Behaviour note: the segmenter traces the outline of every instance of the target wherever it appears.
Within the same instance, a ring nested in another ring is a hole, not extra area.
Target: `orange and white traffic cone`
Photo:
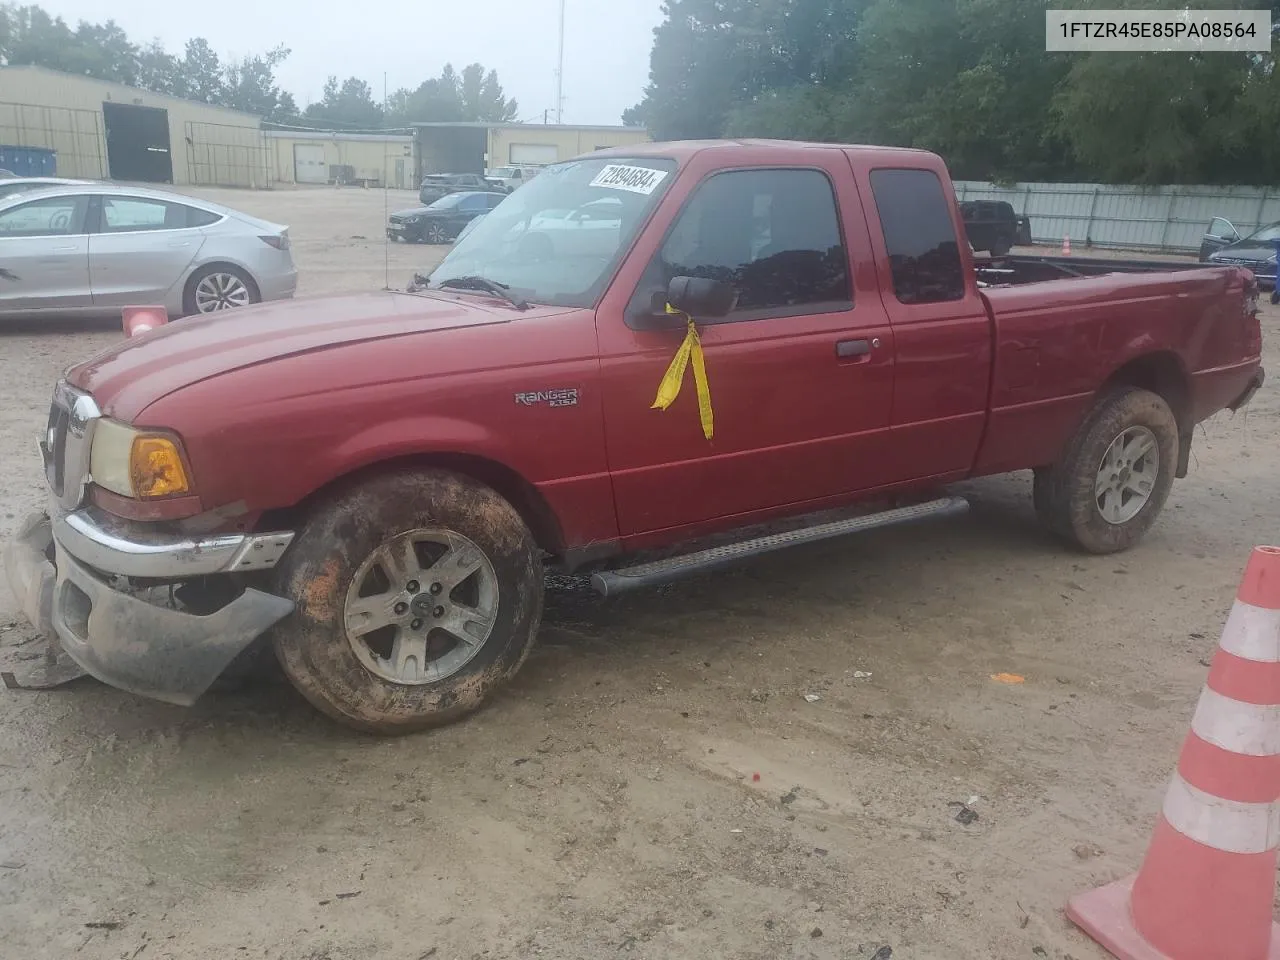
[[[1272,919],[1280,829],[1280,547],[1258,547],[1253,551],[1223,633],[1145,859],[1137,875],[1075,897],[1068,905],[1067,916],[1120,960],[1280,960],[1280,927]]]
[[[1069,235],[1064,234],[1064,238],[1061,251],[1062,256],[1071,256],[1071,247]]]

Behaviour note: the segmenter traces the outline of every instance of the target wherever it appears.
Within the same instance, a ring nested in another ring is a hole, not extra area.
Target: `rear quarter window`
[[[222,219],[222,215],[215,213],[192,207],[187,207],[186,224],[189,227],[202,227],[211,225],[216,223]]]
[[[932,171],[913,169],[879,169],[871,172],[870,179],[892,273],[895,297],[903,304],[919,304],[961,300],[965,293],[963,266],[949,207],[940,180]]]

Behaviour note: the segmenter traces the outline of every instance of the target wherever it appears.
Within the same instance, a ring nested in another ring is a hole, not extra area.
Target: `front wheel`
[[[448,243],[448,234],[446,229],[443,224],[435,223],[431,223],[426,226],[424,233],[425,241],[429,244],[438,245]]]
[[[1171,490],[1179,452],[1179,437],[1176,419],[1166,400],[1153,392],[1125,386],[1100,399],[1069,443],[1060,462],[1035,472],[1033,496],[1037,513],[1049,529],[1093,554],[1121,552],[1137,543],[1156,520]]]
[[[275,649],[285,672],[298,690],[319,710],[353,728],[379,734],[399,734],[445,724],[476,710],[516,672],[531,649],[542,611],[544,570],[530,532],[515,509],[491,489],[468,478],[443,471],[390,473],[340,491],[316,508],[277,570],[280,591],[295,601],[298,610],[275,628]]]

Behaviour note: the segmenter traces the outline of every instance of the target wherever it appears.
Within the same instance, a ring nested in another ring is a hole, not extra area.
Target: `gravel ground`
[[[145,701],[85,680],[55,692],[0,692],[0,957],[28,960],[83,958],[335,960],[559,957],[876,958],[1010,958],[1103,958],[1060,912],[1068,895],[1123,875],[1137,866],[1251,544],[1280,540],[1280,401],[1269,387],[1244,415],[1216,417],[1197,432],[1191,475],[1176,486],[1164,518],[1141,547],[1120,557],[1089,558],[1064,550],[1036,528],[1025,475],[961,485],[975,509],[964,518],[802,549],[626,599],[602,602],[570,582],[552,593],[540,645],[510,690],[474,719],[432,734],[385,742],[351,734],[320,718],[276,676],[212,693],[191,710]],[[43,499],[32,441],[43,424],[52,382],[67,365],[117,338],[116,325],[48,324],[0,329],[0,536]],[[384,285],[383,194],[358,190],[204,194],[292,226],[304,295]],[[31,656],[31,632],[0,587],[0,663]],[[389,278],[398,287],[440,252],[391,247]],[[1280,310],[1265,308],[1269,367],[1280,371]],[[992,681],[1002,671],[1027,678],[1015,686]],[[959,803],[978,816],[961,824]]]

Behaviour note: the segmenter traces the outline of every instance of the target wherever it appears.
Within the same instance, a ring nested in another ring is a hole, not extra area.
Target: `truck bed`
[[[1014,256],[975,258],[974,267],[979,287],[1008,286],[1079,277],[1095,276],[1112,273],[1143,273],[1180,271],[1213,268],[1218,265],[1186,260],[1130,260],[1098,258]]]

